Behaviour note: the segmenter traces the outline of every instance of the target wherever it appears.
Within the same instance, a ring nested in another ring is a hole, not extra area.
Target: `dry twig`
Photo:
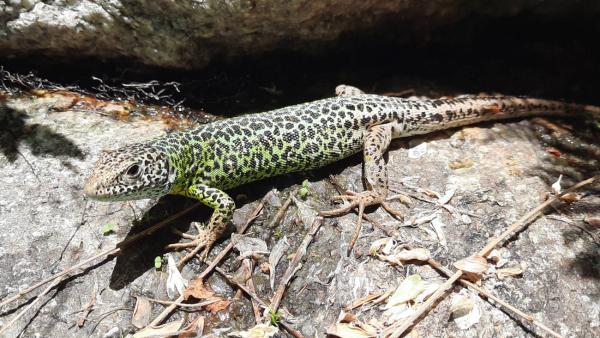
[[[62,278],[57,279],[49,285],[37,296],[35,300],[28,305],[7,323],[4,327],[0,328],[0,336],[4,336],[3,334],[7,332],[8,329],[22,317],[40,301],[43,297],[45,295],[49,292],[67,277],[63,276]],[[16,333],[15,336],[19,336]]]
[[[299,246],[282,279],[276,291],[271,300],[271,311],[277,311],[286,288],[287,284],[288,284],[299,267],[299,263],[305,254],[309,245],[321,226],[323,219],[322,217],[316,217],[309,231],[306,235],[302,242]]]
[[[230,240],[229,244],[226,246],[199,276],[200,279],[205,279],[227,254],[233,249],[234,245],[232,241]],[[182,303],[184,299],[183,295],[180,295],[177,299],[160,313],[148,326],[154,326],[158,325],[173,311]],[[245,223],[242,227],[238,232],[239,234],[243,234],[254,220],[260,215],[260,213],[264,207],[267,196],[265,196],[259,203],[253,211],[248,217]]]
[[[233,284],[249,296],[252,300],[256,302],[266,309],[271,307],[258,297],[255,292],[254,292],[244,285],[239,283],[222,269],[218,267],[214,268],[218,272],[232,284]],[[302,334],[296,330],[284,321],[280,321],[278,324],[280,325],[289,333],[294,337],[299,338],[303,338]]]
[[[574,185],[560,194],[555,195],[547,200],[512,224],[505,232],[489,241],[487,245],[476,254],[485,258],[498,244],[511,237],[515,233],[522,230],[536,217],[540,215],[543,210],[554,202],[558,201],[563,196],[580,188],[593,183],[600,179],[600,176],[595,176],[578,183]],[[390,338],[397,338],[405,332],[410,327],[425,313],[429,311],[432,306],[440,300],[440,299],[452,285],[457,280],[462,276],[463,270],[458,270],[429,297],[414,313],[403,321],[391,326],[385,330],[386,335],[390,335]]]
[[[201,204],[197,203],[192,206],[176,214],[171,216],[166,219],[135,235],[117,244],[114,248],[106,250],[84,260],[68,268],[45,279],[37,283],[26,289],[19,292],[15,295],[4,300],[0,303],[0,307],[8,304],[16,300],[47,283],[63,276],[67,275],[100,258],[104,258],[117,255],[125,248],[129,246],[138,240],[153,233],[174,220],[188,213]]]

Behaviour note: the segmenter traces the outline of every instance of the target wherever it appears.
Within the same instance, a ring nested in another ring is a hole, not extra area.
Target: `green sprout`
[[[105,237],[106,236],[109,234],[114,232],[114,229],[115,225],[110,223],[108,223],[104,225],[102,229],[102,233]]]
[[[277,228],[274,233],[274,235],[275,239],[279,239],[283,237],[283,230],[281,228]]]
[[[161,256],[156,256],[154,260],[154,266],[156,270],[160,270],[162,266],[163,260]]]
[[[309,194],[309,184],[308,180],[305,179],[302,183],[301,187],[299,190],[299,194],[300,198],[304,200]]]
[[[271,326],[278,326],[279,323],[282,316],[282,313],[279,311],[274,311],[273,309],[269,308],[268,314]]]

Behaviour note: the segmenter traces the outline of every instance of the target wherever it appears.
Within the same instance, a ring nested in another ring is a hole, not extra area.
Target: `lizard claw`
[[[211,231],[210,227],[205,227],[197,222],[192,222],[192,225],[198,230],[198,234],[194,236],[183,233],[179,233],[185,238],[190,239],[190,242],[170,244],[166,246],[167,249],[178,250],[194,248],[182,258],[178,264],[179,269],[183,268],[186,262],[198,254],[202,261],[206,261],[209,253],[217,239],[217,237],[213,231]]]
[[[348,205],[335,209],[324,211],[320,211],[320,214],[325,217],[337,216],[345,214],[358,207],[358,217],[354,232],[348,246],[346,255],[349,255],[360,234],[362,226],[362,220],[365,207],[383,203],[383,198],[376,191],[365,191],[357,193],[357,192],[348,191],[342,195],[333,196],[331,200],[347,200],[350,202]]]

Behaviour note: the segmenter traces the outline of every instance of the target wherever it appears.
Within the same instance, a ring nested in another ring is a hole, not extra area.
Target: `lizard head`
[[[165,152],[148,144],[134,144],[112,151],[103,151],[91,174],[86,180],[84,188],[84,194],[93,199],[110,201],[129,200],[158,197],[168,193],[175,177],[175,173]]]

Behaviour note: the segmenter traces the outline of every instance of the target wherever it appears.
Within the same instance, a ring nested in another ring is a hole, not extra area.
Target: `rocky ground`
[[[396,289],[409,275],[419,274],[427,283],[443,283],[444,277],[427,265],[413,264],[394,266],[370,254],[370,246],[379,239],[394,237],[397,242],[427,249],[446,266],[481,249],[488,240],[545,200],[561,173],[566,187],[597,172],[599,156],[598,130],[592,124],[570,121],[520,120],[467,127],[394,142],[389,153],[390,185],[393,193],[409,196],[408,205],[395,201],[392,205],[406,215],[404,221],[394,219],[381,209],[367,211],[369,216],[388,233],[366,221],[351,256],[345,254],[356,222],[356,214],[325,220],[310,246],[283,298],[282,308],[301,335],[322,337],[336,323],[342,309],[361,297]],[[104,203],[86,200],[82,192],[82,182],[102,150],[163,134],[175,125],[165,119],[130,117],[119,104],[89,107],[79,99],[59,93],[39,92],[3,96],[0,109],[0,243],[0,298],[5,299],[43,279],[113,246],[140,230],[192,205],[194,201],[173,197],[132,202]],[[490,265],[481,284],[491,292],[566,337],[597,337],[600,333],[600,235],[598,225],[600,198],[598,186],[578,191],[579,200],[567,205],[559,203],[499,249],[499,263]],[[120,337],[136,331],[132,319],[137,297],[167,300],[167,268],[155,269],[154,258],[167,253],[163,245],[181,240],[166,229],[146,237],[115,258],[100,259],[61,283],[7,330],[4,336],[41,337]],[[265,240],[269,251],[285,238],[289,244],[279,264],[272,267],[277,285],[309,227],[311,211],[333,208],[328,200],[335,192],[329,174],[348,189],[361,190],[361,162],[358,156],[317,171],[287,175],[258,182],[232,191],[238,205],[234,221],[238,227],[269,191],[263,212],[248,230],[249,237]],[[474,337],[526,337],[546,334],[517,316],[505,311],[456,285],[436,307],[414,327],[411,336]],[[204,334],[223,335],[255,326],[251,302],[216,272],[207,280],[214,293],[231,303],[220,311],[177,311],[170,320],[185,318],[189,322],[200,314],[205,316]],[[351,311],[360,322],[383,326],[392,316],[382,304],[362,306]],[[273,294],[267,273],[257,267],[251,274],[258,297],[268,301]],[[270,225],[282,204],[292,195],[296,196],[306,178],[308,198],[292,204],[280,223]],[[186,232],[191,220],[207,220],[210,210],[201,207],[171,223]],[[2,308],[1,327],[27,306],[26,298]],[[194,259],[181,271],[184,278],[192,281],[205,267]],[[234,274],[240,267],[239,252],[235,249],[220,267]],[[522,271],[515,276],[497,276],[503,267]],[[164,306],[152,302],[151,318],[160,312]],[[225,238],[212,252],[211,259],[230,241]],[[461,313],[454,304],[466,304]],[[91,313],[84,310],[94,300]],[[108,224],[114,230],[103,235]]]

